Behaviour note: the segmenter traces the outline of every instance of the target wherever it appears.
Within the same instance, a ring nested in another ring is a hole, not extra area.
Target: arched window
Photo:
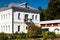
[[[6,20],[7,18],[7,13],[6,15]]]
[[[20,19],[20,13],[18,13],[18,19]]]
[[[18,27],[18,33],[20,30],[20,24]]]
[[[36,21],[37,19],[37,14],[35,17]]]
[[[10,32],[10,25],[8,25],[8,28]]]
[[[2,16],[1,14],[1,21],[3,17]]]
[[[25,14],[25,19],[28,19],[28,14]]]
[[[57,35],[59,32],[59,28],[55,28],[54,31]]]
[[[4,17],[5,20],[5,15],[3,15]]]
[[[6,26],[6,32],[7,30],[7,24]]]
[[[3,26],[3,31],[5,31],[5,26]]]
[[[1,27],[1,32],[2,30],[2,25]]]
[[[10,20],[10,13],[8,13],[8,17]]]
[[[34,15],[32,15],[32,19],[34,19]]]

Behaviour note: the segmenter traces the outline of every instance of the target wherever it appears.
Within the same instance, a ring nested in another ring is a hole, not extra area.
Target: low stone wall
[[[31,39],[27,39],[30,40],[43,40],[43,38],[33,38]]]
[[[48,38],[50,39],[38,38],[33,38],[29,39],[22,39],[25,40],[60,40],[60,38],[56,38],[52,39]]]
[[[60,38],[55,38],[53,39],[46,39],[49,40],[60,40]]]
[[[50,39],[38,38],[33,38],[29,39],[20,39],[23,40],[60,40],[60,38],[56,38],[52,39],[48,38]],[[13,39],[16,40],[21,40],[19,39]],[[12,38],[11,40],[13,40]]]

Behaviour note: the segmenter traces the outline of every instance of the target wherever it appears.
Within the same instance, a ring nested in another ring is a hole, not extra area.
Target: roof
[[[5,7],[0,8],[0,12],[1,11],[14,7],[18,8],[22,8],[30,10],[36,11],[40,12],[40,10],[39,10],[27,5],[27,9],[25,6],[26,2],[21,4],[13,3],[9,4],[8,6],[3,6]]]
[[[60,23],[60,18],[59,20],[55,20],[45,21],[41,21],[40,24],[47,24],[56,23]]]

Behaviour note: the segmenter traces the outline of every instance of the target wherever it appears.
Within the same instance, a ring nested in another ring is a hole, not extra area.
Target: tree
[[[60,19],[60,0],[50,0],[48,4],[48,7],[45,11],[45,15],[46,13],[45,17],[47,21],[48,20]]]
[[[45,20],[45,16],[44,11],[41,7],[40,5],[38,8],[41,12],[40,15],[40,21],[44,21]]]

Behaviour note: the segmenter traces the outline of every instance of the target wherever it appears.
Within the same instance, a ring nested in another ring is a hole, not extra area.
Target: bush
[[[60,34],[56,34],[56,38],[60,38]]]
[[[38,38],[41,33],[41,28],[37,26],[33,25],[31,26],[29,26],[28,31],[28,33],[26,34],[22,32],[23,33],[19,33],[17,32],[13,34],[14,35],[10,34],[0,33],[0,40],[10,40],[13,39],[11,40],[17,39],[21,39],[19,40],[24,39],[25,39],[37,36],[38,36]]]
[[[47,38],[45,39],[50,38],[55,38],[55,33],[47,31],[43,33],[43,38]]]
[[[35,25],[31,25],[33,26],[29,26],[28,31],[28,33],[29,37],[36,36],[40,35],[41,33],[41,28]]]
[[[24,39],[25,37],[26,39],[26,34],[22,32],[21,34],[20,32],[20,37]]]
[[[6,40],[10,39],[10,36],[4,33],[0,33],[0,40]]]

